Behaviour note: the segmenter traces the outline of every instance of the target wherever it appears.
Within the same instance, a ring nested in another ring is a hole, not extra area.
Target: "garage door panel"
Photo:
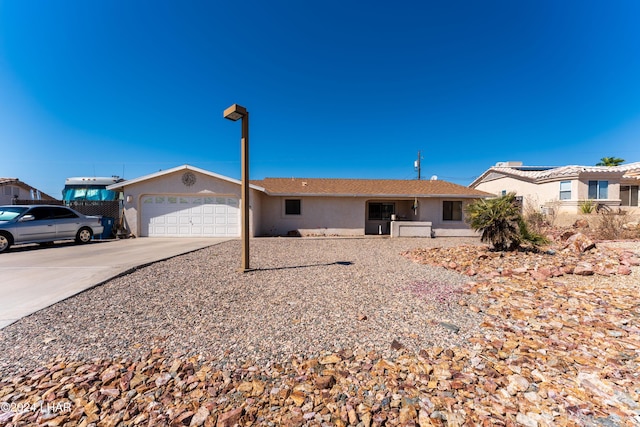
[[[189,236],[196,237],[200,236],[207,237],[239,237],[240,231],[238,226],[240,213],[238,199],[229,197],[164,196],[160,195],[143,197],[141,209],[142,235],[161,237],[185,237]]]

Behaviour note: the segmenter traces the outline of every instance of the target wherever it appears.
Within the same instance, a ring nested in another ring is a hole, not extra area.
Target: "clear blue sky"
[[[413,164],[419,150],[423,152],[422,174],[466,185],[497,161],[519,160],[529,165],[595,164],[604,155],[640,162],[640,4],[639,0],[431,1],[218,1],[68,0],[46,1],[0,0],[0,177],[16,177],[58,198],[66,177],[122,175],[133,178],[186,163],[234,178],[240,177],[240,124],[222,119],[222,111],[234,102],[247,107],[251,115],[251,179],[286,176],[415,179]]]

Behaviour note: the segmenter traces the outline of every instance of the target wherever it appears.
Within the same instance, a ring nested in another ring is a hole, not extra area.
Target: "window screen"
[[[443,221],[462,221],[462,201],[443,201]]]
[[[285,215],[300,215],[301,213],[301,200],[299,199],[286,199],[285,202]]]

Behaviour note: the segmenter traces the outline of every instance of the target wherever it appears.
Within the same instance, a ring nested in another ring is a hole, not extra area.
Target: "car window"
[[[41,220],[50,219],[51,217],[51,213],[49,208],[47,207],[37,207],[30,210],[29,210],[28,214],[33,215],[35,220]]]
[[[62,207],[52,207],[48,209],[50,209],[52,213],[53,218],[57,219],[68,218],[77,218],[78,216],[72,211],[66,208]]]
[[[1,208],[0,209],[0,221],[9,221],[15,218],[28,209],[24,207],[3,207]]]

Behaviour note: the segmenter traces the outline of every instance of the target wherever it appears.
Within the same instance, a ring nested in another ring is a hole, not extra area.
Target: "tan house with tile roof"
[[[23,182],[16,178],[0,178],[0,205],[8,205],[20,200],[23,201],[41,201],[45,202],[49,200],[54,200],[56,199],[43,192]]]
[[[390,234],[396,236],[476,236],[464,221],[464,207],[474,200],[492,196],[486,192],[443,181],[296,178],[268,178],[251,182],[250,199],[250,236],[300,235],[305,236],[361,236],[367,234]],[[109,190],[123,190],[125,219],[129,231],[136,236],[205,236],[236,237],[240,236],[240,181],[188,165],[175,168],[112,185]]]
[[[526,166],[519,162],[500,162],[486,171],[469,185],[472,188],[498,195],[514,192],[523,198],[523,202],[526,206],[547,211],[554,209],[557,213],[576,214],[581,212],[580,206],[586,202],[612,209],[621,209],[634,214],[640,213],[638,201],[640,180],[640,162],[631,163],[617,166],[582,166],[574,165],[557,167],[541,166]]]

